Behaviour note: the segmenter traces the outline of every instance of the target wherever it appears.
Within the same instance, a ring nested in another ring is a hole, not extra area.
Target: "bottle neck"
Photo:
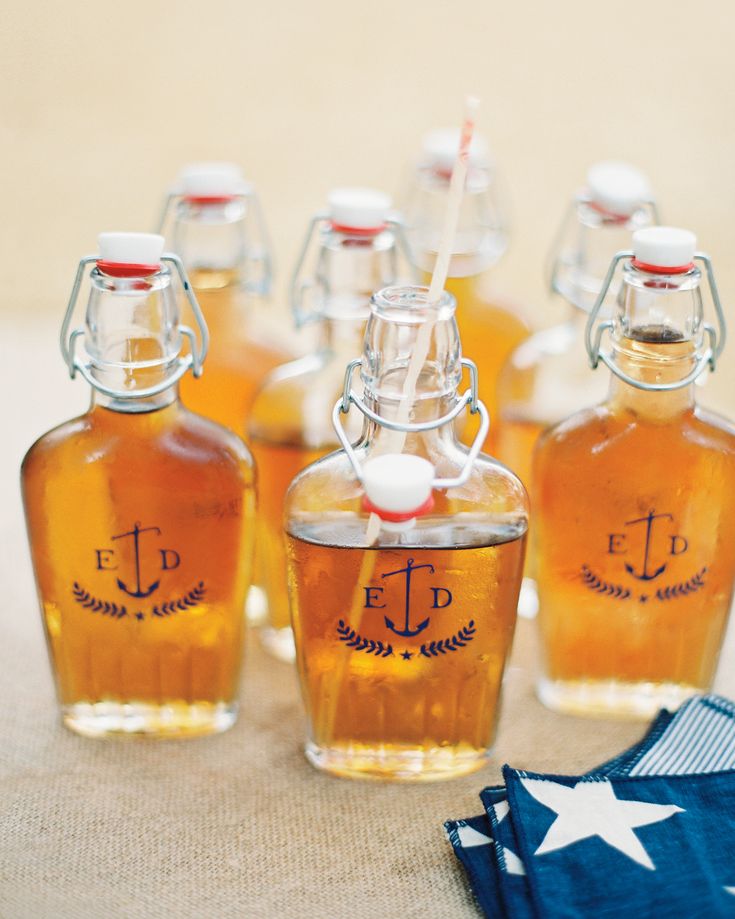
[[[657,333],[651,330],[646,336],[630,337],[615,337],[612,352],[613,364],[630,378],[643,385],[671,384],[683,379],[694,369],[698,356],[694,342],[667,336],[663,327]],[[692,409],[695,403],[694,387],[692,383],[671,390],[661,391],[652,391],[632,385],[619,377],[612,372],[609,401],[613,408],[635,413],[639,417],[656,422],[668,421]]]
[[[363,328],[368,316],[370,299],[374,291],[396,283],[400,270],[396,238],[393,230],[387,227],[370,234],[335,227],[330,223],[321,228],[314,263],[307,266],[308,241],[292,280],[292,303],[299,323],[316,317],[325,323],[356,322]]]
[[[491,170],[485,167],[471,166],[468,173],[460,209],[448,274],[452,278],[467,278],[483,274],[499,260],[507,246],[507,226]],[[428,274],[432,273],[441,241],[452,172],[429,166],[418,170],[414,189],[406,208],[406,233],[416,268]]]
[[[91,378],[101,387],[93,390],[92,405],[127,413],[140,413],[154,411],[171,404],[177,400],[177,387],[173,381],[167,386],[177,368],[182,345],[178,317],[178,307],[167,268],[147,278],[112,278],[96,269],[91,274],[92,287],[86,315],[85,342]],[[160,385],[162,391],[149,395],[137,395]]]
[[[266,239],[253,232],[252,201],[248,196],[234,196],[228,198],[208,200],[184,198],[178,203],[172,230],[173,247],[185,263],[194,288],[199,292],[216,292],[236,286],[258,293],[266,293],[270,283],[270,268]]]
[[[616,252],[629,248],[631,234],[636,230],[651,224],[653,216],[651,208],[641,205],[630,216],[624,217],[609,213],[582,197],[575,202],[570,217],[564,224],[553,255],[552,287],[561,297],[575,308],[587,314],[593,309],[612,257]],[[616,279],[611,286],[606,297],[605,308],[608,315],[613,311],[619,285]]]
[[[157,365],[156,369],[131,366],[124,370],[117,369],[94,368],[93,377],[106,387],[127,390],[143,389],[157,385],[172,375],[176,365],[175,361]],[[95,388],[92,391],[92,406],[127,414],[140,414],[156,411],[176,403],[179,397],[177,383],[173,383],[155,395],[130,399],[122,399]],[[140,357],[141,341],[129,340],[131,358]]]
[[[613,375],[611,395],[613,403],[655,420],[664,420],[691,408],[694,403],[693,384],[677,385],[691,374],[700,358],[703,341],[703,307],[700,289],[700,273],[696,267],[683,274],[669,276],[638,269],[632,263],[624,268],[622,295],[619,299],[613,322],[612,365],[640,386],[636,386]],[[675,388],[663,391],[646,389],[651,386],[671,385]]]
[[[439,448],[456,444],[455,427],[451,421],[438,427],[422,432],[405,434],[402,438],[403,443],[401,452],[427,457]],[[455,393],[441,396],[419,396],[411,404],[409,410],[410,422],[415,423],[435,421],[447,414],[455,406],[457,397]],[[373,453],[395,452],[396,433],[388,428],[366,418],[363,434],[363,441],[369,444]],[[386,421],[395,421],[399,417],[400,399],[382,397],[366,392],[365,401],[368,407]]]
[[[361,374],[366,404],[383,419],[404,424],[438,421],[455,405],[462,372],[459,336],[454,314],[454,299],[445,292],[437,305],[428,306],[426,289],[418,287],[397,287],[384,289],[373,297],[371,315],[366,328]],[[453,425],[449,423],[420,434],[396,432],[371,422],[366,429],[367,438],[385,445],[402,444],[397,447],[388,447],[388,452],[412,451],[438,439],[453,438]]]

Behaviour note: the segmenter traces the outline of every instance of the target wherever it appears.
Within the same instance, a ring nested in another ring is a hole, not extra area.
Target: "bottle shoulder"
[[[272,443],[303,443],[315,448],[327,447],[337,442],[331,422],[333,408],[341,393],[346,363],[327,352],[315,352],[277,368],[264,380],[255,397],[248,419],[248,429],[250,437]]]
[[[735,444],[735,423],[725,416],[704,407],[696,406],[693,416],[697,423],[707,430],[711,432],[712,436]]]
[[[476,459],[467,482],[461,486],[434,490],[434,518],[444,520],[457,516],[484,519],[499,527],[506,525],[521,532],[527,530],[528,500],[525,489],[519,478],[505,466],[488,456],[482,454]],[[356,513],[366,519],[368,515],[362,509],[364,491],[344,450],[337,450],[309,465],[297,475],[291,484],[286,501],[286,518],[329,513],[340,515]],[[424,454],[434,464],[437,477],[448,478],[458,475],[467,457],[467,449],[457,443],[452,448],[434,452],[428,451]],[[360,463],[365,462],[369,454],[369,448],[362,444],[354,450]]]
[[[31,445],[26,452],[21,463],[21,471],[23,475],[38,462],[42,462],[64,448],[65,445],[83,440],[88,434],[92,426],[90,418],[91,413],[88,412],[80,416],[64,421],[38,437]]]
[[[694,449],[713,450],[735,456],[735,426],[723,417],[696,406],[667,417],[646,416],[608,402],[578,412],[541,434],[536,453],[540,455],[570,451],[580,451],[580,457],[585,454],[593,461],[613,452],[638,451],[648,443],[652,454],[666,454],[670,457],[683,452],[689,453]]]
[[[81,469],[101,463],[125,461],[130,467],[162,462],[171,468],[186,466],[209,467],[220,470],[230,467],[239,471],[252,470],[253,462],[249,449],[242,440],[229,430],[211,420],[190,411],[178,403],[153,412],[143,413],[122,413],[97,406],[81,416],[63,423],[40,437],[29,449],[23,461],[24,474],[38,464],[62,474],[69,469]]]
[[[274,401],[282,399],[300,399],[313,381],[319,378],[325,367],[325,356],[319,353],[311,353],[298,358],[281,364],[269,372],[259,387],[253,403],[254,408],[264,408]]]

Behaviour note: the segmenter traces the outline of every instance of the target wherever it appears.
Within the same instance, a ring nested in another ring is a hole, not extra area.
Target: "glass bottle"
[[[372,290],[395,282],[408,267],[395,224],[390,220],[391,198],[378,190],[341,187],[330,192],[327,211],[313,217],[292,281],[292,304],[298,328],[314,327],[318,335],[313,353],[275,369],[264,382],[254,402],[249,423],[249,438],[258,467],[258,552],[262,562],[269,614],[260,634],[265,647],[280,659],[294,661],[294,651],[286,579],[286,559],[283,535],[283,508],[286,491],[293,477],[307,465],[338,446],[331,420],[331,409],[342,388],[345,365],[360,353]]]
[[[527,499],[520,481],[507,469],[479,452],[488,428],[488,413],[477,397],[476,368],[462,359],[452,296],[445,292],[437,306],[429,307],[426,287],[391,287],[374,294],[361,360],[352,361],[333,417],[343,448],[311,465],[296,478],[287,495],[285,518],[289,564],[289,583],[299,672],[308,721],[307,757],[316,767],[339,775],[424,780],[455,776],[482,767],[493,739],[503,672],[513,635],[527,529]],[[467,406],[482,419],[470,450],[456,440],[454,422]],[[363,415],[363,433],[353,449],[339,419],[354,404]],[[471,370],[472,388],[458,395],[463,364]],[[352,374],[359,365],[365,399],[351,388]],[[420,369],[411,394],[411,355]]]
[[[495,165],[489,154],[486,140],[475,134],[470,148],[466,183],[446,288],[456,299],[459,331],[467,353],[477,363],[481,388],[480,397],[487,406],[493,420],[497,415],[497,379],[503,364],[515,347],[528,335],[529,326],[517,305],[487,293],[488,274],[507,248],[508,228],[500,197]],[[427,134],[423,141],[422,152],[405,205],[404,219],[409,246],[425,283],[429,283],[441,237],[451,176],[460,141],[459,131],[455,129],[438,129]],[[487,452],[494,453],[494,424],[492,424],[485,447]]]
[[[498,382],[498,411],[494,444],[497,457],[516,471],[528,490],[532,506],[535,492],[531,470],[533,449],[541,433],[583,407],[604,401],[607,389],[606,382],[600,375],[591,375],[584,340],[584,332],[587,320],[600,288],[611,257],[630,242],[630,233],[656,222],[656,213],[648,182],[639,170],[627,164],[613,161],[601,161],[589,169],[585,186],[575,197],[564,220],[552,255],[551,290],[569,305],[569,314],[563,321],[533,334],[515,349],[502,369]],[[534,576],[533,540],[529,547],[520,613],[532,617],[538,609]],[[605,299],[604,310],[609,315],[618,288],[614,284]]]
[[[272,279],[272,262],[269,239],[259,199],[236,165],[227,163],[199,163],[184,168],[175,187],[168,197],[160,221],[161,232],[170,224],[169,235],[172,249],[182,258],[210,330],[211,343],[206,372],[200,381],[185,377],[181,383],[181,399],[192,410],[223,424],[242,437],[255,390],[269,370],[290,358],[288,325],[268,301]]]
[[[22,464],[22,487],[32,559],[64,724],[83,735],[141,734],[186,736],[222,731],[235,723],[244,626],[243,607],[250,576],[254,517],[254,471],[246,446],[226,429],[185,409],[177,398],[177,383],[190,367],[198,376],[207,346],[207,329],[177,256],[162,254],[163,238],[154,234],[110,234],[99,237],[100,255],[82,258],[62,329],[62,352],[73,377],[78,370],[93,389],[90,410],[42,436],[29,450]],[[170,265],[178,271],[199,328],[200,342],[180,324]],[[80,287],[91,263],[90,290],[85,325],[70,331]],[[182,333],[190,340],[188,354],[182,355]],[[84,342],[85,359],[78,355],[80,341]]]
[[[631,233],[655,222],[655,211],[647,181],[637,169],[624,163],[605,161],[593,165],[588,172],[586,186],[576,195],[560,231],[552,258],[551,291],[562,298],[570,308],[568,316],[563,322],[534,333],[514,351],[503,368],[498,382],[497,456],[515,469],[533,497],[531,478],[531,457],[538,436],[545,430],[584,406],[603,400],[606,393],[605,381],[590,373],[584,338],[584,330],[612,256],[630,243]],[[617,293],[614,285],[606,298],[604,309],[608,313]]]
[[[662,707],[676,707],[686,698],[711,686],[730,608],[735,574],[735,431],[727,422],[702,410],[695,402],[693,381],[716,362],[725,339],[724,321],[708,257],[696,254],[693,233],[655,226],[633,234],[633,249],[616,255],[587,324],[587,347],[593,367],[602,360],[612,372],[607,402],[579,412],[541,436],[535,455],[534,474],[540,619],[544,664],[539,684],[540,697],[549,707],[575,713],[650,716]],[[700,261],[705,265],[720,326],[717,332],[703,321]],[[623,261],[623,283],[613,318],[598,322],[617,263]],[[605,331],[613,337],[609,352],[600,346]]]

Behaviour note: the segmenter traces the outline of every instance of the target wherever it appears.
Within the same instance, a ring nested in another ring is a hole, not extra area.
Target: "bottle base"
[[[641,682],[625,682],[609,680],[554,680],[543,678],[537,682],[537,694],[541,702],[549,709],[568,714],[593,717],[606,717],[633,720],[648,720],[655,716],[661,708],[675,710],[688,699],[704,691],[702,687],[671,683]]]
[[[423,750],[418,748],[392,746],[388,748],[378,748],[355,744],[328,748],[309,742],[305,746],[306,759],[316,768],[339,777],[365,780],[407,782],[431,782],[451,779],[475,772],[486,765],[491,750],[461,749],[456,748]]]
[[[146,736],[171,738],[204,736],[223,732],[232,727],[237,719],[238,707],[237,702],[199,703],[174,702],[163,704],[131,701],[126,702],[102,701],[98,702],[80,702],[62,707],[62,722],[70,730],[85,737],[98,738],[117,736]]]
[[[266,626],[259,630],[261,642],[267,652],[281,661],[289,663],[293,663],[296,658],[295,641],[294,643],[293,631],[291,627],[286,627],[278,629]]]

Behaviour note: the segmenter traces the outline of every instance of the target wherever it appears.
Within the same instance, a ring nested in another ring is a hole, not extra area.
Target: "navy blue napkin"
[[[707,917],[735,917],[735,771],[695,775],[606,777],[602,776],[565,777],[533,774],[505,768],[504,773],[520,858],[526,866],[532,916],[554,919],[633,915],[637,919]]]
[[[464,866],[478,902],[488,916],[508,916],[518,919],[546,914],[533,902],[527,868],[532,875],[539,859],[535,856],[528,867],[525,863],[528,856],[518,836],[518,816],[512,813],[513,802],[508,799],[505,785],[485,789],[481,796],[487,814],[459,821],[449,821],[445,826],[456,855]],[[661,712],[642,741],[612,760],[576,780],[610,777],[709,773],[735,768],[735,706],[728,700],[715,696],[704,696],[689,701],[673,717],[668,711]],[[511,769],[512,782],[517,774]]]

